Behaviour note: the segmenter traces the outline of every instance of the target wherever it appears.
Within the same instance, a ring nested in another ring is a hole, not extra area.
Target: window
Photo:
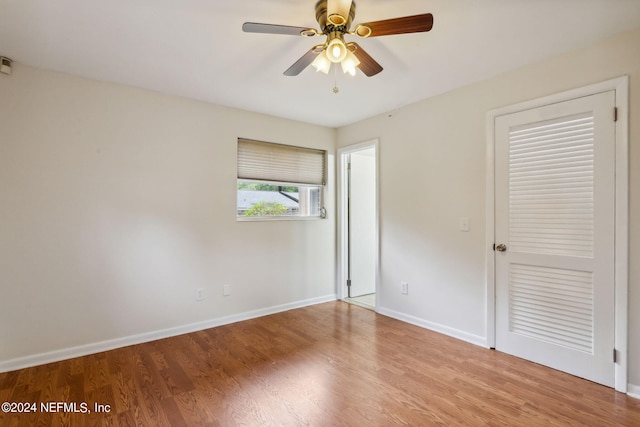
[[[323,189],[326,182],[326,151],[238,138],[237,186],[237,219],[294,218],[315,218],[324,217],[323,198]]]

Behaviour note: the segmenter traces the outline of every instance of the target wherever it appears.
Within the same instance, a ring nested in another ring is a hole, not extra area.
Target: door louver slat
[[[511,129],[509,135],[510,251],[527,251],[536,253],[585,257],[593,257],[594,139],[594,121],[591,113],[585,113],[541,125],[535,124],[519,129]],[[562,233],[557,233],[556,228],[562,228]],[[581,224],[578,228],[570,225]]]
[[[509,134],[509,184],[510,250],[541,254],[586,257],[593,257],[594,179],[594,122],[592,114],[581,114],[572,117],[558,119],[552,123],[532,124],[525,128],[511,130]],[[509,324],[511,332],[588,353],[593,351],[593,290],[591,273],[536,266],[512,265],[510,272],[510,303]]]
[[[509,298],[510,302],[509,323],[511,332],[581,351],[589,353],[593,352],[593,282],[591,273],[552,268],[512,264],[510,274],[511,285]]]

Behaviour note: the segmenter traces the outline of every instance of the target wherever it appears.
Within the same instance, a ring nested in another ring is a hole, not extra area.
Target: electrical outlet
[[[408,295],[408,282],[401,282],[401,293],[405,295]]]
[[[231,294],[231,286],[230,284],[226,284],[224,285],[223,286],[223,296],[230,296]]]
[[[197,288],[196,291],[196,301],[203,301],[205,298],[204,293],[204,289],[202,288]]]

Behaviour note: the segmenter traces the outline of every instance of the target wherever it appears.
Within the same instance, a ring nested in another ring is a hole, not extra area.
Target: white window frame
[[[254,140],[243,138],[238,138],[238,171],[236,183],[236,220],[240,222],[249,221],[300,221],[326,219],[326,211],[324,205],[325,199],[328,153],[324,150]],[[267,184],[267,185],[288,187],[293,186],[305,189],[317,188],[319,192],[319,214],[302,216],[296,215],[250,216],[242,216],[238,214],[238,199],[239,195],[237,187],[240,182]],[[240,153],[242,143],[247,147],[258,147],[257,153],[250,150],[248,159],[246,152]],[[259,163],[255,170],[247,170],[246,162],[249,161],[249,169],[252,167],[253,155],[258,156],[254,159]],[[305,166],[301,168],[296,163],[299,159],[295,153],[302,153],[301,163]],[[269,159],[271,155],[275,156],[275,165],[272,169]],[[274,148],[272,153],[262,152],[271,148]],[[284,160],[278,156],[282,153],[287,156]],[[322,161],[318,162],[318,154],[322,154]],[[241,162],[245,162],[241,172]],[[309,152],[311,159],[305,157]],[[279,180],[281,175],[284,180]],[[260,179],[263,175],[266,179]],[[308,168],[312,171],[310,175]]]

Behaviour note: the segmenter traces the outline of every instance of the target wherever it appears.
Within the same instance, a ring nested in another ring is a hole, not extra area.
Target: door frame
[[[376,295],[375,306],[375,311],[377,311],[379,306],[379,267],[380,263],[379,240],[379,139],[371,140],[337,149],[337,232],[338,234],[336,286],[338,299],[343,299],[347,297],[346,282],[347,278],[348,252],[348,228],[347,203],[348,189],[347,160],[349,154],[371,148],[375,148],[375,178],[374,182],[375,188],[375,235],[374,239],[375,243],[375,291]]]
[[[487,346],[494,349],[496,345],[495,266],[495,252],[493,248],[495,241],[495,123],[496,117],[608,91],[615,91],[615,106],[617,110],[617,120],[615,124],[615,174],[615,246],[614,250],[615,298],[615,325],[614,330],[616,355],[615,372],[615,389],[626,394],[628,386],[628,306],[629,198],[629,76],[622,76],[610,80],[488,111],[486,115],[486,246],[486,323]]]

